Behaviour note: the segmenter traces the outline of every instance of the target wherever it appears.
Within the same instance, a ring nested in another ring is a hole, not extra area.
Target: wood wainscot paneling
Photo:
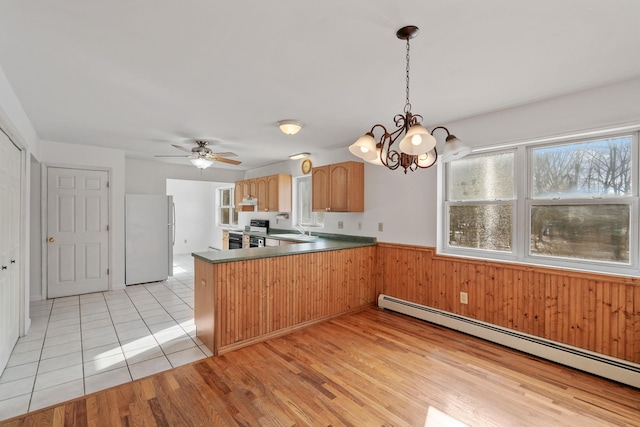
[[[378,243],[377,264],[378,286],[384,294],[569,345],[640,364],[640,279],[556,269],[536,266],[467,259],[436,255],[434,248],[382,243]],[[460,292],[468,293],[468,304],[460,304]]]
[[[216,354],[222,353],[295,330],[308,325],[373,305],[379,292],[375,286],[375,268],[376,246],[310,253],[214,264],[196,259],[196,321],[198,338],[203,334],[203,342]],[[199,288],[208,299],[213,294],[213,307],[198,310]],[[197,323],[199,319],[213,324],[213,338],[207,334],[208,326]],[[214,340],[212,348],[207,344],[210,337]],[[201,313],[206,309],[214,314]]]

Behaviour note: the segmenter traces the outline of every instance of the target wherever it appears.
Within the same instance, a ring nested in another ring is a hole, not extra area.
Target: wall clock
[[[303,174],[308,174],[311,170],[312,164],[310,160],[311,159],[304,159],[302,163],[301,167]]]

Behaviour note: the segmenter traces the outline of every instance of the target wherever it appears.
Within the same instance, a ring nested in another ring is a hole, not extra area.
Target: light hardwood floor
[[[573,426],[640,425],[640,390],[603,379],[421,321],[375,308],[340,317],[282,337],[197,362],[3,422],[0,426],[94,425],[99,426],[295,426],[415,426],[458,425],[455,421],[473,426]]]

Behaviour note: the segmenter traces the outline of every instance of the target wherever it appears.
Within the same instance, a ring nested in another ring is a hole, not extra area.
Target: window
[[[319,227],[323,227],[324,213],[320,212],[312,212],[312,180],[311,176],[298,177],[295,182],[296,198],[295,204],[296,212],[295,224],[298,225]]]
[[[230,187],[226,188],[219,188],[219,226],[230,226],[238,224],[238,214],[234,206],[234,187]]]
[[[469,157],[451,163],[450,174],[449,232],[449,245],[453,247],[471,248],[507,252],[511,253],[513,248],[512,230],[515,207],[514,163],[514,151],[497,154]]]
[[[504,260],[513,260],[599,271],[639,274],[640,256],[636,243],[638,232],[634,218],[638,218],[638,193],[635,173],[638,169],[637,150],[637,133],[542,145],[521,145],[509,150],[490,150],[449,163],[446,167],[443,217],[446,225],[440,250],[446,253]]]

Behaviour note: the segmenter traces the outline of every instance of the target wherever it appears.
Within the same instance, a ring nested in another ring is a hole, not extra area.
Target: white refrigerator
[[[126,194],[125,199],[125,231],[126,251],[125,266],[125,284],[129,285],[166,280],[169,276],[173,276],[173,248],[175,237],[175,209],[172,196],[154,195]]]

